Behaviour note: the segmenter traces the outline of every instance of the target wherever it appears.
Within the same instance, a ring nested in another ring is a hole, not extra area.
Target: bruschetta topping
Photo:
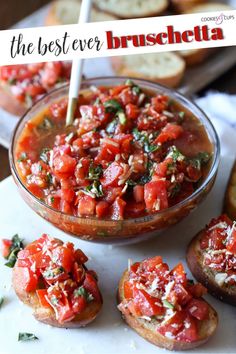
[[[86,307],[89,302],[94,301],[100,302],[101,299],[97,284],[97,280],[95,272],[87,270],[84,264],[88,259],[86,255],[79,249],[75,249],[73,244],[69,242],[65,243],[59,240],[51,238],[44,233],[40,238],[25,247],[23,250],[19,251],[17,260],[15,267],[17,278],[21,283],[22,289],[28,293],[36,292],[39,302],[42,307],[52,308],[55,312],[57,321],[62,324],[70,321],[74,319],[76,315],[81,313]]]
[[[236,285],[236,232],[235,223],[230,220],[226,215],[223,215],[218,218],[211,221],[209,225],[207,225],[204,231],[200,240],[200,246],[203,253],[203,262],[204,266],[209,267],[214,273],[215,280],[219,286],[224,286],[225,284]]]
[[[156,325],[156,330],[165,337],[179,341],[191,342],[199,340],[198,325],[199,321],[207,320],[209,316],[209,306],[201,297],[206,293],[206,289],[200,284],[195,284],[187,279],[183,265],[180,263],[170,270],[167,264],[163,262],[161,257],[157,256],[134,264],[130,266],[128,279],[124,283],[124,300],[117,306],[123,314],[130,314],[137,318],[148,321],[155,321]]]

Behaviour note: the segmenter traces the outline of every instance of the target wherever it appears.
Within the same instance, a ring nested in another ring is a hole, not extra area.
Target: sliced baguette
[[[174,87],[178,86],[182,79],[185,71],[185,64],[184,60],[174,53],[169,52],[167,53],[161,53],[141,54],[129,56],[115,57],[111,57],[112,66],[116,74],[118,75],[135,77],[147,79],[154,81],[169,87]]]
[[[235,165],[233,165],[228,183],[225,196],[224,207],[224,211],[232,220],[236,220],[236,160],[234,164]]]
[[[185,59],[187,66],[192,66],[200,64],[206,60],[211,54],[215,53],[215,48],[210,49],[202,48],[204,49],[199,49],[189,50],[179,51],[178,54],[179,54]],[[196,6],[191,7],[182,12],[191,13],[200,13],[218,11],[223,11],[230,10],[233,8],[232,7],[226,4],[218,3],[203,3]],[[198,1],[199,4],[202,1]]]
[[[188,265],[194,277],[207,288],[209,292],[214,296],[222,301],[236,306],[236,286],[225,285],[221,286],[216,282],[214,273],[210,268],[203,265],[203,259],[202,252],[200,248],[200,240],[202,236],[204,231],[202,230],[196,235],[190,243],[188,247],[186,257]]]
[[[200,4],[206,3],[209,1],[205,0],[170,0],[172,8],[177,12],[180,13],[184,13],[188,11],[193,7]]]
[[[94,3],[97,8],[101,10],[116,16],[120,18],[133,18],[153,16],[158,16],[166,10],[168,6],[168,0],[137,0],[94,0]]]
[[[153,344],[159,347],[171,350],[186,350],[194,348],[206,342],[214,333],[217,327],[218,321],[218,317],[216,311],[208,304],[210,309],[209,318],[208,320],[201,321],[200,328],[199,326],[200,339],[197,341],[191,343],[174,340],[166,337],[160,334],[157,330],[157,325],[154,321],[148,322],[147,320],[138,318],[126,313],[122,315],[127,324],[137,332],[141,336]],[[126,270],[123,275],[119,282],[118,295],[118,303],[121,303],[124,299],[124,283],[128,278],[128,271]]]
[[[45,19],[45,26],[56,25],[61,25],[74,24],[78,22],[78,17],[80,10],[81,5],[81,1],[75,0],[57,0],[52,2],[47,15]],[[108,21],[112,21],[118,19],[111,15],[102,12],[97,10],[98,9],[92,8],[90,22]]]
[[[91,322],[96,318],[102,307],[103,300],[100,293],[100,301],[96,301],[94,300],[88,303],[84,311],[76,315],[74,319],[63,324],[58,322],[55,312],[52,308],[48,308],[41,306],[37,295],[35,291],[31,292],[27,292],[23,289],[22,284],[21,277],[18,272],[18,266],[14,266],[12,274],[12,282],[13,288],[16,294],[21,301],[33,309],[33,314],[36,320],[41,322],[55,327],[64,328],[77,328],[85,326]],[[62,240],[56,239],[60,245],[64,245],[63,244]]]

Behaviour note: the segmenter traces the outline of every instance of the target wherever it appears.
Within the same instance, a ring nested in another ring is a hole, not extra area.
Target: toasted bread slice
[[[53,1],[49,9],[49,11],[45,19],[45,25],[49,26],[52,25],[61,25],[74,24],[78,22],[78,17],[80,10],[81,2],[77,0],[57,0]],[[109,21],[116,20],[117,18],[111,15],[102,12],[97,10],[98,9],[92,8],[90,22]]]
[[[186,63],[188,66],[192,66],[200,64],[206,60],[211,54],[215,53],[216,49],[214,48],[208,49],[210,48],[200,48],[202,49],[185,50],[177,52],[185,59]],[[232,7],[226,4],[218,3],[204,3],[204,1],[194,1],[191,0],[187,3],[191,2],[194,3],[200,3],[196,6],[192,6],[188,7],[183,11],[181,12],[190,13],[200,13],[218,11],[223,11],[230,10],[233,8]],[[184,0],[180,2],[186,3],[188,2],[184,1]],[[180,1],[176,0],[176,3]]]
[[[137,0],[94,0],[94,3],[97,8],[101,10],[116,16],[120,18],[135,18],[153,16],[157,16],[164,12],[168,6],[168,0],[147,0],[143,1]]]
[[[228,183],[225,196],[224,208],[224,212],[233,220],[236,220],[236,160],[234,164],[235,165],[233,165]]]
[[[214,333],[217,327],[218,321],[218,317],[216,311],[208,304],[210,309],[209,318],[208,320],[201,321],[200,326],[198,329],[200,334],[200,340],[193,342],[184,342],[171,339],[164,336],[160,334],[157,330],[157,323],[154,319],[150,322],[146,320],[141,318],[137,318],[130,314],[124,313],[126,314],[121,313],[124,319],[130,327],[134,329],[138,334],[153,344],[159,347],[171,350],[186,350],[194,348],[206,342]],[[121,303],[124,299],[124,283],[128,278],[128,271],[126,270],[123,275],[119,282],[118,295],[118,303]]]
[[[192,273],[197,280],[205,286],[212,295],[223,301],[236,306],[236,286],[225,285],[219,285],[219,282],[216,281],[215,276],[213,272],[210,268],[203,265],[203,261],[202,252],[200,248],[200,240],[202,236],[204,231],[200,231],[193,239],[188,246],[187,253],[186,257],[188,265]]]
[[[14,266],[12,274],[12,284],[15,292],[19,299],[26,305],[27,305],[33,309],[33,314],[36,320],[55,327],[64,328],[77,328],[85,326],[91,322],[96,318],[102,307],[103,300],[100,293],[100,300],[93,300],[87,304],[86,308],[80,313],[75,316],[72,320],[67,322],[61,323],[57,320],[55,311],[51,308],[47,307],[43,307],[40,303],[37,295],[35,291],[27,292],[23,289],[22,284],[21,277],[18,272],[18,267]],[[59,245],[63,245],[62,241],[56,238],[55,240],[57,241]]]
[[[142,78],[152,80],[169,87],[174,87],[178,86],[182,79],[185,71],[185,64],[184,60],[174,53],[169,52],[167,53],[159,53],[141,54],[129,56],[116,57],[112,57],[111,60],[113,68],[116,74],[124,76],[128,76]]]
[[[19,299],[25,304],[29,306],[34,310],[33,314],[35,318],[39,321],[44,323],[55,327],[66,328],[77,328],[82,327],[88,324],[94,320],[97,316],[100,311],[102,306],[102,302],[93,301],[88,304],[84,311],[77,315],[72,321],[66,322],[62,324],[57,321],[55,313],[51,308],[42,307],[35,292],[28,293],[22,289],[22,285],[19,280],[17,272],[17,268],[13,268],[13,274],[12,281],[13,287]]]
[[[209,1],[205,0],[171,0],[171,4],[173,9],[177,12],[180,13],[184,13],[190,10],[191,8],[200,4],[206,3]]]

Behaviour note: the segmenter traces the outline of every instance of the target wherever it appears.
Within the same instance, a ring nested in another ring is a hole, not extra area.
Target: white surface
[[[92,259],[88,262],[88,266],[97,270],[99,277],[99,283],[104,299],[103,309],[99,317],[90,325],[84,329],[70,330],[53,328],[36,321],[31,314],[32,310],[18,301],[11,287],[11,269],[3,266],[4,260],[0,260],[1,273],[0,290],[0,295],[6,297],[6,301],[0,311],[0,354],[110,354],[114,353],[125,354],[162,353],[162,350],[148,343],[129,328],[125,324],[121,319],[120,314],[116,308],[116,291],[119,278],[126,267],[128,258],[135,261],[159,254],[172,266],[181,261],[185,262],[185,250],[189,240],[212,217],[220,213],[225,186],[232,160],[223,159],[216,185],[207,199],[199,208],[179,224],[156,238],[145,243],[130,246],[114,247],[89,243],[84,241],[73,239],[46,222],[37,215],[26,205],[18,194],[12,178],[9,178],[0,184],[0,237],[10,237],[17,232],[27,242],[33,241],[44,232],[61,239],[75,242],[76,246],[82,248]],[[218,310],[220,322],[216,335],[206,344],[195,351],[195,353],[235,353],[236,309],[209,296],[208,301]],[[23,343],[16,342],[19,331],[33,333],[39,337],[39,341]]]

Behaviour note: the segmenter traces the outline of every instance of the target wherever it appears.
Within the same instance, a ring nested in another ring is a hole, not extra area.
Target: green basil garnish
[[[37,338],[34,334],[31,333],[21,332],[18,334],[18,341],[27,341],[38,340],[38,336]]]

